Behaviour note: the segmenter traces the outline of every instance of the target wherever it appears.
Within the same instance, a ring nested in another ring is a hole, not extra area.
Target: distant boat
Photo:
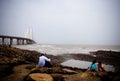
[[[28,28],[26,33],[25,36],[26,38],[33,39],[33,37],[32,28]]]

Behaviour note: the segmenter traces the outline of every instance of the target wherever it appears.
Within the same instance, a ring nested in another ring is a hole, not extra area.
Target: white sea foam
[[[97,46],[93,45],[95,46],[91,45],[61,45],[47,44],[32,44],[30,45],[17,45],[13,47],[15,47],[23,49],[32,50],[38,51],[38,52],[50,54],[54,55],[63,54],[74,53],[75,54],[79,53],[88,54],[93,51],[102,50],[106,50],[111,51],[109,50],[116,51],[120,51],[120,46]]]

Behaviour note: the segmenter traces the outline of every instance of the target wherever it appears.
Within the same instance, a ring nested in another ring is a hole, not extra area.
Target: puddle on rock
[[[92,62],[86,61],[77,60],[73,59],[69,59],[71,60],[68,60],[60,64],[64,66],[75,67],[83,69],[87,69],[90,65]],[[104,64],[106,69],[106,71],[110,71],[114,72],[115,70],[115,69],[112,65],[108,65]]]

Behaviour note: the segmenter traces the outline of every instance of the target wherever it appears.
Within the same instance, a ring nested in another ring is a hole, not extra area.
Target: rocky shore
[[[120,52],[110,51],[101,50],[93,52],[92,51],[89,55],[83,54],[64,54],[56,56],[46,54],[47,57],[51,58],[53,66],[52,68],[40,68],[36,67],[36,65],[38,62],[38,58],[41,54],[41,53],[34,51],[23,50],[13,47],[6,46],[0,45],[0,81],[91,81],[120,81]],[[63,62],[70,59],[74,59],[78,60],[91,61],[95,60],[99,61],[99,60],[103,62],[104,63],[112,65],[115,67],[115,72],[92,72],[88,71],[85,69],[69,67],[64,66],[60,65]]]

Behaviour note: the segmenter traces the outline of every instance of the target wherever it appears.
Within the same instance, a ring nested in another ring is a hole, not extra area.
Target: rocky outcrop
[[[34,66],[35,65],[29,64],[21,64],[23,65],[18,65],[13,67],[12,69],[12,73],[6,76],[1,77],[0,80],[1,81],[23,81],[26,76],[27,75],[28,75],[31,70],[30,68]],[[6,67],[6,71],[8,69],[9,70],[11,69],[7,68]],[[2,73],[3,73],[3,72],[2,71]],[[9,72],[8,71],[8,73],[9,73]],[[0,74],[0,76],[1,76],[1,75]]]
[[[25,77],[27,78],[23,80],[26,81],[34,81],[32,80],[39,81],[49,81],[47,80],[46,79],[47,76],[49,80],[52,81],[114,81],[115,78],[117,81],[118,77],[114,78],[116,77],[112,76],[112,74],[107,72],[97,72],[85,71],[87,72],[78,71],[78,69],[74,70],[71,69],[73,68],[63,67],[54,67],[52,68],[36,68],[32,69],[32,70],[29,74],[29,75]],[[43,76],[44,74],[44,78]]]
[[[42,54],[35,51],[22,50],[17,48],[5,46],[1,46],[0,44],[0,81],[120,81],[120,71],[119,67],[120,63],[119,64],[120,52],[104,51],[102,51],[92,52],[90,55],[78,54],[68,54],[56,56],[48,55],[46,54],[47,57],[51,58],[53,66],[52,68],[48,68],[44,67],[45,68],[40,68],[36,67],[36,65],[38,61],[38,57]],[[79,60],[84,60],[91,61],[95,59],[96,60],[102,60],[104,63],[111,64],[115,65],[117,69],[116,72],[90,72],[86,71],[86,69],[75,68],[62,66],[61,67],[60,63],[66,60],[71,59],[71,58]],[[94,54],[96,57],[93,57]]]
[[[41,53],[39,53],[35,51],[22,50],[17,48],[13,47],[4,46],[0,45],[0,64],[12,64],[10,63],[18,64],[23,63],[34,62],[34,63],[38,61],[38,57],[39,57]]]
[[[32,73],[31,75],[30,73],[26,80],[27,81],[53,81],[53,79],[51,75],[44,73]]]

